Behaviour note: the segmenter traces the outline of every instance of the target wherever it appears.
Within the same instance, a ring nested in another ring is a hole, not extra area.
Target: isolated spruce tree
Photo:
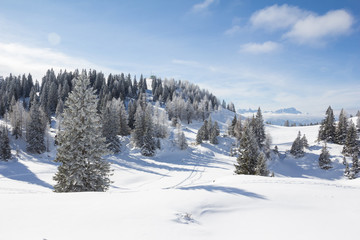
[[[348,121],[344,109],[342,109],[340,113],[339,118],[338,124],[336,128],[336,143],[340,144],[344,144],[346,139],[348,126]]]
[[[244,131],[240,142],[239,155],[237,159],[237,164],[235,164],[235,174],[255,175],[256,173],[256,169],[259,152],[259,148],[257,142],[257,140],[254,134],[251,126],[246,126]]]
[[[4,161],[8,161],[11,157],[11,152],[10,143],[8,135],[8,130],[6,127],[2,127],[4,128],[0,129],[0,160]]]
[[[342,153],[348,156],[350,156],[354,154],[355,152],[359,152],[359,147],[357,143],[357,132],[354,124],[352,123],[354,122],[350,122],[347,132],[346,138]]]
[[[266,137],[265,132],[265,128],[263,119],[260,107],[259,107],[256,115],[254,124],[253,126],[253,130],[257,140],[258,145],[260,149],[264,146],[265,139]]]
[[[117,135],[119,131],[119,125],[117,124],[119,121],[119,115],[117,114],[115,106],[109,101],[106,105],[105,109],[103,110],[102,117],[102,129],[103,137],[105,137],[106,141],[107,147],[111,152],[116,153],[120,152],[121,143]]]
[[[109,178],[110,172],[110,164],[101,157],[107,153],[105,140],[102,136],[102,131],[101,120],[96,108],[98,101],[93,89],[89,87],[89,79],[83,75],[80,76],[72,82],[74,86],[72,91],[69,95],[65,104],[62,126],[62,130],[58,135],[58,141],[59,145],[55,161],[61,164],[58,168],[58,172],[55,174],[54,179],[57,183],[54,187],[55,192],[70,192],[93,191],[104,191],[108,189],[110,182]]]
[[[44,114],[40,109],[40,107],[36,100],[31,104],[31,107],[29,117],[30,118],[27,124],[26,132],[26,136],[27,146],[26,148],[28,152],[32,153],[36,153],[38,154],[43,153],[46,149],[44,139],[47,121],[47,120]]]
[[[325,144],[322,149],[321,153],[319,157],[319,167],[322,169],[327,170],[331,168],[332,168],[331,163],[329,151],[328,152],[326,141]]]
[[[321,123],[321,125],[319,129],[318,140],[318,141],[325,140],[323,141],[333,142],[336,140],[335,127],[335,120],[333,111],[331,107],[329,106],[326,112],[326,116],[324,120]]]
[[[301,133],[299,130],[297,138],[294,141],[290,150],[290,153],[296,157],[302,157],[304,154],[304,148],[303,141],[301,139]]]

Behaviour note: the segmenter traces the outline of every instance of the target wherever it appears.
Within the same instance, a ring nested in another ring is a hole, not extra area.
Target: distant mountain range
[[[296,108],[292,107],[288,108],[279,109],[275,111],[263,111],[263,113],[267,113],[282,114],[302,114],[302,112],[297,110]],[[243,114],[252,113],[256,113],[257,111],[258,110],[254,110],[250,108],[248,109],[240,109],[239,108],[238,113]]]
[[[276,125],[284,125],[284,123],[288,121],[292,126],[292,124],[301,125],[305,125],[319,123],[322,119],[322,117],[316,116],[311,115],[307,113],[303,113],[295,108],[293,107],[289,107],[291,108],[287,108],[279,109],[275,111],[263,111],[263,117],[265,122],[270,123]],[[256,114],[257,110],[249,109],[239,109],[238,112],[239,113],[245,117],[252,117],[252,115]]]

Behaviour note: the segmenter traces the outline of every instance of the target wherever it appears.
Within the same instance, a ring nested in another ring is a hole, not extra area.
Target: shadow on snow
[[[1,162],[0,165],[0,175],[7,178],[14,180],[26,182],[30,184],[33,184],[37,185],[51,189],[53,189],[53,186],[44,181],[40,179],[22,163],[15,161],[13,162]]]
[[[181,187],[177,189],[184,190],[205,190],[211,192],[221,192],[236,195],[241,195],[252,198],[256,198],[266,200],[266,197],[263,196],[256,193],[246,191],[238,188],[230,187],[219,186],[207,185],[198,185],[200,186]]]

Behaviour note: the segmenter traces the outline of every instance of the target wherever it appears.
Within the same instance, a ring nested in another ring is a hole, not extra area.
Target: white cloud
[[[40,81],[46,72],[46,70],[53,68],[56,72],[62,69],[66,69],[70,71],[77,69],[87,69],[91,68],[106,72],[115,72],[110,69],[102,67],[83,59],[70,56],[63,53],[46,48],[32,47],[17,43],[4,43],[0,42],[0,75],[6,77],[11,73],[15,75],[31,73],[34,78]]]
[[[335,11],[328,11],[325,15],[321,16],[311,15],[307,17],[296,22],[290,31],[285,34],[284,37],[292,40],[298,43],[303,44],[318,44],[323,42],[326,37],[343,35],[349,33],[354,22],[354,19],[351,14],[350,14],[344,10],[337,10]]]
[[[224,32],[225,35],[232,35],[240,31],[241,30],[240,26],[236,25],[234,26],[233,27],[229,29]]]
[[[53,33],[49,33],[48,36],[48,41],[51,45],[55,46],[59,44],[60,44],[61,40],[61,38],[57,33],[51,32]]]
[[[290,6],[286,4],[280,6],[276,5],[271,6],[257,11],[250,16],[250,22],[253,26],[257,28],[261,28],[272,31],[273,30],[286,29],[290,27],[295,24],[298,20],[307,16],[311,13],[294,6]]]
[[[209,6],[215,2],[215,0],[205,0],[201,3],[196,4],[192,7],[192,11],[195,12],[199,12],[207,10]]]
[[[324,15],[320,16],[313,12],[302,9],[295,6],[290,6],[285,4],[280,6],[275,5],[264,8],[253,13],[249,20],[251,25],[255,28],[259,28],[271,31],[280,30],[284,31],[282,37],[284,38],[300,44],[319,45],[326,43],[327,38],[346,34],[350,32],[353,24],[354,24],[354,17],[348,12],[342,9],[328,12]]]
[[[254,54],[269,53],[277,50],[281,47],[280,46],[278,43],[270,41],[266,41],[268,42],[260,43],[249,43],[242,45],[240,51]]]

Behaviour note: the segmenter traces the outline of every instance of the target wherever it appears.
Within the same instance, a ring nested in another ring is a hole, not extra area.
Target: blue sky
[[[336,109],[345,108],[351,113],[360,108],[360,4],[359,0],[325,1],[285,1],[217,0],[183,0],[161,1],[138,0],[128,1],[30,1],[0,0],[0,75],[6,76],[10,73],[18,74],[31,72],[36,78],[40,78],[48,68],[72,70],[76,68],[92,68],[108,73],[154,74],[162,78],[172,78],[190,81],[208,89],[220,98],[228,102],[233,101],[237,108],[256,108],[260,105],[263,109],[270,110],[286,107],[295,107],[304,112],[315,114],[324,112],[329,105]]]

